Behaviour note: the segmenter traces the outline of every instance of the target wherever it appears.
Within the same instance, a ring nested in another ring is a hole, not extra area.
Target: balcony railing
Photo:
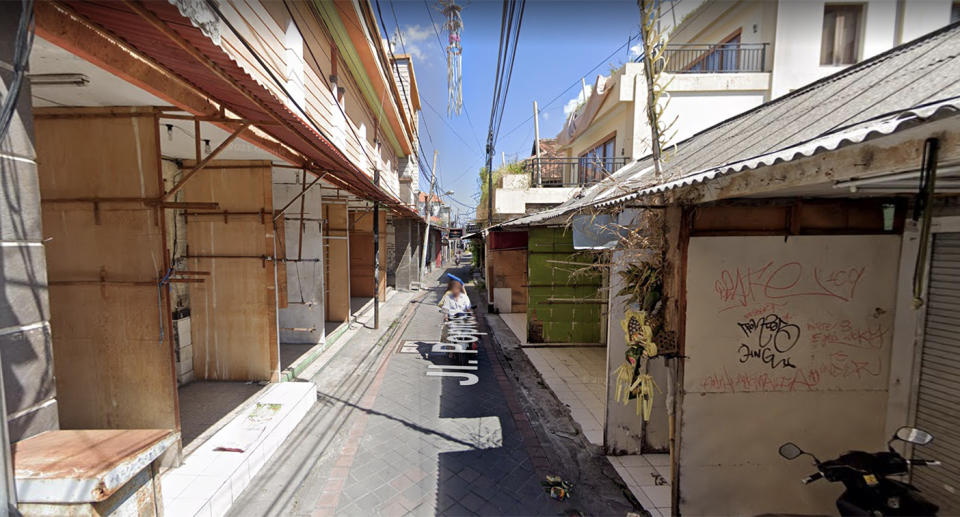
[[[530,174],[532,187],[581,187],[598,182],[605,178],[630,161],[628,157],[594,158],[578,158],[574,157],[566,158],[544,158],[539,158],[539,175],[536,158],[530,158],[524,161],[524,170]]]
[[[765,72],[765,64],[768,43],[725,43],[723,44],[668,44],[664,53],[664,57],[666,61],[666,73],[736,73]],[[643,60],[641,56],[637,61]]]

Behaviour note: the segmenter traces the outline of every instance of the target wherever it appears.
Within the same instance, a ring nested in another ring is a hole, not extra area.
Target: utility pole
[[[373,236],[374,258],[374,299],[373,303],[374,307],[374,329],[379,329],[379,324],[380,308],[379,304],[380,284],[380,270],[379,227],[379,201],[375,201],[373,212]],[[374,174],[374,183],[379,188],[380,173],[379,169],[375,167]]]
[[[423,288],[423,272],[425,268],[427,257],[429,241],[430,224],[431,220],[430,211],[430,205],[431,197],[436,181],[436,168],[438,151],[434,150],[434,155],[431,176],[431,181],[429,189],[427,193],[425,204],[426,219],[427,221],[423,244],[422,257],[420,265],[420,277],[419,279],[420,287]]]
[[[487,218],[488,226],[493,226],[493,167],[493,155],[494,151],[493,146],[493,134],[491,129],[488,135],[486,150],[487,152],[487,160],[486,167],[488,175],[487,182],[488,186],[487,207]]]
[[[539,187],[542,185],[541,160],[540,135],[539,128],[538,105],[537,101],[533,101],[534,118],[535,126],[534,125],[535,132],[535,153],[536,163],[535,161],[536,169],[536,186]]]

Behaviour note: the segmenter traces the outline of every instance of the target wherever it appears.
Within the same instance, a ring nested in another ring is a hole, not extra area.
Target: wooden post
[[[540,187],[542,183],[541,164],[540,131],[539,130],[538,103],[535,99],[533,102],[535,139],[535,156],[536,186]]]
[[[425,232],[420,266],[419,283],[422,289],[423,279],[423,272],[426,263],[428,250],[430,226],[430,205],[431,195],[434,189],[436,178],[436,166],[438,153],[435,149],[432,169],[430,186],[427,194],[425,204],[425,215],[427,223]]]

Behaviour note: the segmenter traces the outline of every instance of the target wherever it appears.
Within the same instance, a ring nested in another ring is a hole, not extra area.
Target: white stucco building
[[[696,2],[675,2],[677,24],[668,37],[665,82],[670,86],[661,101],[667,102],[665,120],[675,120],[671,144],[680,142],[698,132],[840,70],[959,20],[960,3],[949,0],[867,0],[859,2],[829,2],[814,0],[773,0],[769,1],[705,0],[690,11],[688,7]],[[642,63],[629,62],[609,76],[597,76],[587,87],[586,100],[570,115],[556,138],[558,146],[547,159],[525,161],[529,175],[509,178],[496,192],[495,216],[499,219],[538,211],[572,198],[581,189],[650,153],[650,133],[645,110],[647,96]]]

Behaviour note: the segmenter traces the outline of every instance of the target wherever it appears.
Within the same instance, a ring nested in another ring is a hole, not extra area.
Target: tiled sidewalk
[[[603,433],[606,370],[606,347],[543,347],[541,348],[523,348],[524,352],[540,373],[544,380],[560,401],[570,407],[571,416],[583,429],[584,434],[591,443],[603,446]]]
[[[638,501],[655,517],[671,515],[671,488],[668,482],[670,478],[670,460],[668,454],[645,454],[643,455],[613,456],[607,457]]]

